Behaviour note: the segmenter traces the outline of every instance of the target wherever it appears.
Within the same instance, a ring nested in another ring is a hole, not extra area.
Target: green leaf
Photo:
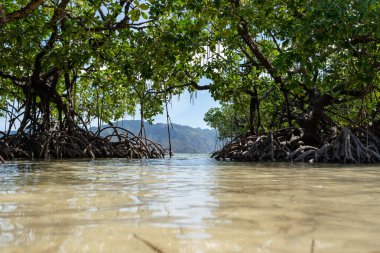
[[[136,9],[133,10],[129,12],[131,13],[129,13],[131,17],[131,21],[138,21],[140,17],[140,11]]]
[[[148,19],[148,14],[144,12],[141,12],[142,18],[146,20]]]
[[[140,9],[144,10],[148,10],[149,9],[149,5],[145,3],[143,4],[141,4],[139,5]]]

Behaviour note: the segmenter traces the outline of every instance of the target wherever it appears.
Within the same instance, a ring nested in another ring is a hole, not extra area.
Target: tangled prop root
[[[218,160],[225,160],[226,159],[238,161],[276,161],[299,162],[326,162],[349,163],[373,163],[380,162],[380,154],[379,152],[380,142],[376,136],[364,130],[360,129],[353,133],[349,128],[342,128],[339,135],[330,138],[319,147],[304,145],[302,140],[303,134],[302,129],[292,128],[278,130],[280,131],[271,132],[267,135],[255,136],[256,135],[245,136],[241,136],[232,141],[219,150],[213,153],[211,156]]]
[[[69,133],[62,131],[52,131],[30,134],[18,133],[14,135],[7,135],[4,133],[0,133],[0,160],[9,160],[18,158],[35,159],[68,158],[116,158],[164,158],[165,154],[164,148],[160,145],[155,143],[148,139],[138,136],[124,129],[115,127],[107,127],[106,129],[112,128],[113,132],[110,136],[102,137],[101,134],[104,129],[96,133],[89,132],[82,129],[77,129]]]

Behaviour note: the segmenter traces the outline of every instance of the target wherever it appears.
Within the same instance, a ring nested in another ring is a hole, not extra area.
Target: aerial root
[[[39,132],[32,134],[18,133],[14,135],[3,135],[0,139],[0,160],[9,160],[17,158],[38,159],[63,158],[93,158],[100,157],[105,158],[109,157],[128,158],[165,158],[165,151],[163,147],[148,139],[138,136],[122,128],[118,128],[119,132],[115,130],[112,136],[104,137],[100,135],[102,131],[95,133],[81,129],[77,129],[69,133],[64,131],[57,131]]]
[[[268,135],[264,135],[258,136],[254,135],[244,136],[240,136],[226,145],[220,150],[213,153],[212,156],[217,159],[227,159],[241,161],[280,161],[287,160],[291,152],[293,146],[299,144],[294,144],[300,140],[297,135],[301,135],[304,133],[299,129],[292,128],[290,129],[284,129],[274,132],[272,132]]]
[[[355,132],[347,128],[343,128],[337,136],[327,139],[321,146],[317,147],[305,145],[302,140],[303,134],[302,129],[292,128],[278,130],[275,132],[271,132],[267,135],[255,136],[256,135],[240,136],[226,145],[220,150],[213,153],[211,156],[217,159],[226,159],[240,161],[279,161],[302,162],[328,162],[351,163],[371,163],[380,162],[380,155],[379,150],[380,146],[380,142],[376,136],[362,129]]]

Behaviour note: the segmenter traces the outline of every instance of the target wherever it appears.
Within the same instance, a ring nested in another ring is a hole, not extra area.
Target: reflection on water
[[[0,252],[155,252],[147,242],[165,252],[312,252],[345,252],[380,252],[380,167],[373,166],[359,167],[339,167],[280,164],[253,164],[218,162],[199,155],[182,155],[173,159],[134,161],[120,159],[108,160],[81,160],[42,162],[14,162],[0,165]]]

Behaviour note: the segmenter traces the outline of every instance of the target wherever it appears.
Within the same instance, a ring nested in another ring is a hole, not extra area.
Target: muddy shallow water
[[[68,252],[242,252],[345,252],[380,252],[380,166],[354,166],[314,165],[266,163],[260,164],[218,162],[201,155],[179,155],[171,159],[135,161],[121,159],[19,162],[9,162],[0,166],[0,252]]]

